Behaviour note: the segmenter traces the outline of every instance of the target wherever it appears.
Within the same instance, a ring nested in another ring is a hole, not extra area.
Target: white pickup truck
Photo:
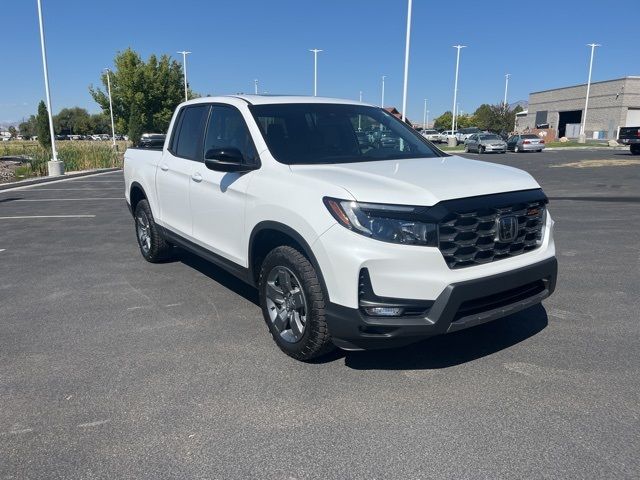
[[[277,345],[290,356],[302,360],[314,358],[336,346],[348,350],[397,346],[477,325],[538,304],[555,290],[557,268],[551,218],[547,210],[547,198],[531,175],[515,168],[446,155],[385,110],[358,102],[316,97],[266,96],[240,95],[202,98],[183,103],[176,110],[162,151],[131,148],[125,154],[126,199],[135,220],[136,235],[142,256],[150,262],[165,260],[176,247],[190,250],[257,287],[264,318]]]

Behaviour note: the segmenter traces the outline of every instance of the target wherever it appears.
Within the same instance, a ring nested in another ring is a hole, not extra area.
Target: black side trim
[[[158,226],[161,233],[166,240],[170,243],[185,249],[199,256],[225,270],[246,283],[253,285],[248,269],[237,264],[196,244],[174,232],[164,227]]]

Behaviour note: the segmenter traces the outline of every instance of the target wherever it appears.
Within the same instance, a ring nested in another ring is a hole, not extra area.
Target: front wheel
[[[520,151],[520,149],[517,144],[516,146],[515,144],[514,149],[514,153],[519,153]]]
[[[478,154],[483,154],[484,152],[485,151],[483,146],[478,146]]]
[[[316,270],[306,257],[295,248],[288,246],[280,246],[269,252],[262,265],[259,282],[260,303],[265,321],[275,342],[282,351],[293,358],[304,361],[316,358],[332,350],[333,346],[325,317],[326,300]]]
[[[640,155],[640,146],[636,145],[632,145],[631,147],[630,145],[630,151],[632,155]]]
[[[467,153],[469,153],[469,147],[466,143],[464,147],[464,152]]]

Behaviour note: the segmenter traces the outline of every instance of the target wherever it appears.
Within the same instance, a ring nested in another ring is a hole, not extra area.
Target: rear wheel
[[[135,222],[136,236],[141,253],[144,258],[151,263],[155,263],[163,261],[167,259],[171,256],[172,247],[163,238],[154,220],[148,201],[146,199],[138,202],[136,206],[134,216]]]
[[[630,151],[632,155],[640,155],[640,145],[631,145],[630,147]]]
[[[306,361],[320,356],[334,349],[325,318],[325,296],[316,271],[307,258],[295,248],[288,246],[280,246],[269,252],[262,265],[259,281],[260,303],[264,318],[275,342],[284,353],[296,359]]]
[[[521,151],[517,144],[514,147],[514,153],[518,153],[521,152]]]

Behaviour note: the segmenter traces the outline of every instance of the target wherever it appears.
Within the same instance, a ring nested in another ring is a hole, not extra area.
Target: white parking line
[[[37,219],[50,218],[93,218],[97,215],[51,215],[47,216],[43,215],[35,215],[31,216],[6,216],[0,217],[0,220],[17,219],[29,219],[33,218]]]
[[[57,184],[63,182],[68,182],[80,180],[83,180],[87,178],[92,178],[116,174],[122,174],[122,171],[112,171],[110,172],[101,172],[80,177],[63,178],[49,182],[43,183],[34,184],[30,185],[18,186],[0,191],[0,193],[11,192],[11,191],[28,189],[35,188],[45,185],[50,185]],[[120,182],[124,182],[121,179]]]
[[[17,199],[12,201],[19,202],[41,202],[62,201],[83,201],[106,200],[124,200],[126,197],[107,197],[103,198],[97,197],[92,198],[60,198],[38,199]]]
[[[7,249],[0,249],[0,252],[3,252]]]

